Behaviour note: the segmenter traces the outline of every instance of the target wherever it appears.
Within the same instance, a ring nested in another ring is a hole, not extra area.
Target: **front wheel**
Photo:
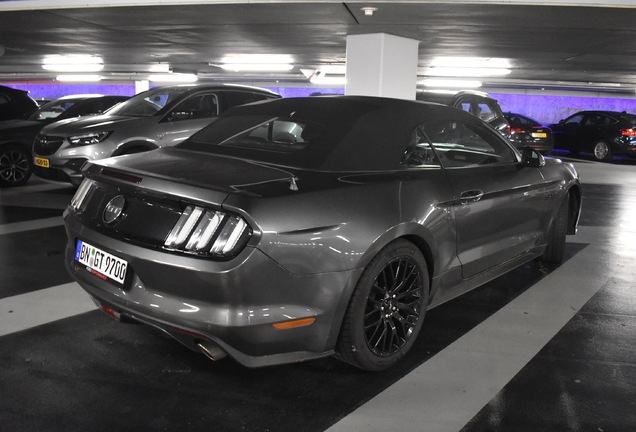
[[[0,184],[3,186],[17,186],[25,184],[29,179],[33,170],[33,166],[30,153],[18,145],[8,145],[0,149]]]
[[[613,156],[611,149],[608,143],[604,140],[600,140],[594,144],[593,151],[594,156],[598,161],[602,161],[607,162],[612,160]]]
[[[398,239],[385,246],[373,259],[362,273],[351,298],[343,323],[336,348],[338,358],[359,368],[371,371],[383,370],[398,362],[411,348],[422,326],[428,302],[429,278],[426,262],[422,254],[412,243],[402,239]]]

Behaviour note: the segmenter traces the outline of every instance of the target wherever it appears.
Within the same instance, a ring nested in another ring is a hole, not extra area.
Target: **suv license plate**
[[[34,157],[34,163],[35,165],[41,167],[48,168],[50,167],[50,163],[48,159],[38,157]]]
[[[120,284],[124,283],[127,267],[126,261],[78,239],[76,249],[75,260],[86,266],[88,271],[105,280],[109,278]]]

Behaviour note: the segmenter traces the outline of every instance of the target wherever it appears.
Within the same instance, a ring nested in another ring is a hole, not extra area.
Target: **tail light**
[[[511,128],[510,131],[511,135],[512,134],[518,133],[517,134],[521,133],[525,133],[526,131],[525,129],[521,128]]]
[[[211,210],[196,206],[188,206],[177,221],[164,243],[164,248],[205,256],[210,256],[224,258],[229,258],[239,253],[247,243],[252,234],[252,230],[244,219],[239,216],[215,210]]]
[[[633,137],[636,136],[636,130],[632,129],[621,129],[620,131],[622,136],[629,136]]]

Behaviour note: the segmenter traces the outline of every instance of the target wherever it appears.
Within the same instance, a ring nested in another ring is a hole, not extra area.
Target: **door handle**
[[[466,191],[461,193],[460,196],[460,200],[462,204],[465,204],[469,202],[476,202],[480,200],[483,196],[485,194],[480,190],[472,190],[470,191]]]

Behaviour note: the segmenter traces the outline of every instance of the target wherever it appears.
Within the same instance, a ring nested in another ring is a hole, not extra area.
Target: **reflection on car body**
[[[478,286],[536,257],[552,263],[562,261],[566,234],[574,234],[580,210],[581,188],[574,167],[557,159],[546,159],[530,147],[521,154],[490,126],[471,114],[443,105],[382,98],[345,96],[339,97],[278,99],[235,108],[179,145],[146,154],[89,162],[82,171],[86,177],[65,214],[68,241],[65,262],[72,275],[103,310],[115,318],[145,323],[165,331],[185,345],[215,359],[228,355],[247,367],[299,361],[333,354],[358,368],[381,371],[400,360],[413,345],[427,310]],[[99,269],[90,263],[87,246],[99,256]]]

